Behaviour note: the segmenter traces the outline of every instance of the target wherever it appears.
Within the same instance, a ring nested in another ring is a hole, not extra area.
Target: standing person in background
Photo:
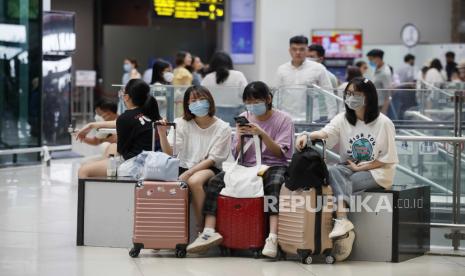
[[[389,108],[390,100],[391,93],[385,89],[391,89],[393,84],[391,72],[388,66],[384,63],[383,59],[384,55],[384,51],[377,49],[373,49],[366,54],[369,60],[369,64],[372,68],[374,72],[373,78],[373,82],[377,90],[378,96],[378,101],[380,110],[383,114],[387,114]]]
[[[149,60],[147,69],[144,71],[142,79],[148,84],[152,84],[153,66],[156,60],[154,58],[150,58]]]
[[[176,67],[173,72],[174,76],[174,78],[172,84],[175,85],[184,86],[188,86],[192,85],[193,77],[192,73],[187,69],[187,68],[191,66],[192,62],[192,57],[190,53],[183,51],[181,51],[176,54],[176,59],[175,61]]]
[[[400,85],[400,80],[399,75],[395,72],[394,68],[390,65],[388,65],[391,75],[392,79],[392,87],[394,88]]]
[[[462,82],[465,82],[465,61],[460,61],[458,65],[457,64],[457,68],[459,72],[459,77]]]
[[[124,61],[123,68],[124,72],[122,78],[122,84],[125,85],[132,79],[140,79],[141,75],[138,71],[138,65],[137,60],[129,58],[125,58]]]
[[[323,65],[324,65],[325,54],[325,50],[322,45],[317,44],[313,44],[308,47],[307,55],[307,59],[317,62]],[[338,80],[336,76],[325,67],[327,71],[328,76],[331,82],[333,89],[337,89],[338,85]]]
[[[124,58],[123,68],[124,74],[123,72],[122,81],[122,85],[125,86],[130,80],[135,79],[139,79],[141,78],[141,74],[137,71],[138,65],[137,60],[130,58],[126,58],[125,60]],[[118,114],[122,114],[126,109],[124,103],[123,98],[120,96],[118,104]]]
[[[455,61],[455,53],[451,51],[450,51],[445,54],[446,62],[446,68],[445,68],[447,75],[447,81],[451,81],[451,77],[453,73],[453,72],[457,70],[457,64]]]
[[[216,52],[211,59],[209,68],[209,72],[202,81],[202,85],[207,87],[211,87],[219,85],[223,86],[240,87],[244,87],[248,84],[247,80],[242,72],[233,69],[233,63],[231,57],[227,53],[223,52]]]
[[[152,85],[171,85],[173,80],[174,76],[172,72],[172,67],[170,63],[162,59],[158,59],[153,65],[152,74],[151,81],[152,79]],[[159,105],[160,114],[167,114],[167,106],[168,108],[167,99],[165,96],[156,97]]]
[[[328,91],[332,90],[332,86],[324,66],[316,62],[306,59],[308,40],[305,36],[293,36],[289,42],[289,53],[291,57],[291,61],[281,65],[277,71],[277,79],[276,84],[281,90],[280,92],[283,104],[280,108],[285,111],[294,116],[300,116],[307,111],[307,101],[301,99],[306,99],[306,88],[315,84]],[[327,116],[321,116],[320,109],[321,104],[316,96],[313,101],[312,113],[313,120],[323,121],[332,119],[337,114],[337,104],[335,99],[326,96],[322,104],[326,106]],[[301,86],[297,89],[295,89],[296,86]],[[288,87],[293,86],[293,88]]]
[[[446,79],[443,73],[443,67],[439,59],[433,59],[425,76],[425,81],[430,84],[434,85],[442,83],[446,81]]]
[[[202,81],[202,77],[201,72],[204,66],[199,56],[193,56],[192,59],[192,64],[191,68],[192,68],[193,81],[193,85],[199,86],[200,85]]]
[[[357,77],[362,77],[362,74],[360,68],[356,66],[348,66],[346,72],[346,81],[340,85],[337,89],[337,96],[343,98],[344,94],[344,92],[349,82],[353,79]],[[345,105],[343,101],[341,101],[338,105],[338,114],[339,112],[344,111]]]
[[[160,59],[158,59],[153,65],[151,80],[151,84],[160,85],[168,85],[172,83],[174,76],[172,72],[172,67],[170,63],[164,60]]]
[[[401,84],[407,83],[411,83],[415,81],[415,71],[416,73],[415,66],[415,56],[411,54],[407,54],[404,58],[404,66],[401,67],[398,71],[399,80]]]
[[[361,73],[364,77],[367,77],[368,75],[368,69],[369,71],[368,64],[364,61],[361,60],[357,62],[356,61],[355,66],[358,67],[360,69]]]

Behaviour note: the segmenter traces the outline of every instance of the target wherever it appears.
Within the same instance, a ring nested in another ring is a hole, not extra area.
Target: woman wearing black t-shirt
[[[156,121],[161,119],[156,99],[150,95],[150,88],[143,80],[137,79],[131,79],[125,87],[123,97],[124,103],[127,109],[124,113],[120,115],[116,121],[98,122],[87,124],[77,135],[77,139],[82,141],[91,129],[106,128],[116,128],[118,140],[117,143],[117,150],[124,160],[128,160],[136,156],[145,150],[148,151],[152,150],[152,122]],[[106,175],[108,159],[104,159],[83,164],[79,170],[79,178],[102,176]]]

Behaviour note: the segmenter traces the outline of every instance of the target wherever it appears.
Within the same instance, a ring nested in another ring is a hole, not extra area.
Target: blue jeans
[[[329,177],[328,181],[333,190],[334,195],[336,199],[342,196],[346,202],[346,203],[350,203],[350,196],[358,194],[362,192],[367,189],[381,187],[381,186],[377,184],[375,180],[369,171],[354,172],[349,168],[345,165],[340,164],[328,167]]]

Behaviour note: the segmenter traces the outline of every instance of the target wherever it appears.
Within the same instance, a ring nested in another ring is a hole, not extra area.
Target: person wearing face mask
[[[82,141],[84,143],[95,146],[100,146],[104,153],[103,156],[107,157],[111,154],[116,153],[116,148],[117,136],[110,134],[103,134],[95,130],[94,130],[92,134],[86,136]],[[117,104],[112,102],[100,101],[95,105],[95,122],[114,121],[117,119]]]
[[[132,79],[139,79],[141,78],[141,74],[138,71],[138,64],[136,60],[134,59],[127,58],[124,60],[123,67],[123,71],[124,71],[122,79],[122,84],[125,85]]]
[[[132,79],[139,79],[141,78],[141,74],[137,71],[138,65],[137,61],[135,59],[127,58],[124,61],[123,65],[123,69],[122,84],[124,86]],[[123,99],[120,97],[118,105],[118,114],[121,114],[126,110],[125,107]]]
[[[159,60],[156,60],[153,66],[152,72],[152,80],[151,84],[154,85],[171,85],[171,84],[173,80],[174,76],[172,72],[172,67],[170,63],[162,59],[157,59]],[[160,114],[166,114],[167,110],[167,102],[166,97],[156,97],[159,104],[160,112]]]
[[[258,135],[262,142],[262,164],[270,167],[263,175],[264,194],[278,202],[281,187],[284,182],[284,177],[287,167],[287,160],[291,158],[294,139],[294,125],[289,115],[272,107],[272,95],[268,86],[262,82],[252,82],[246,86],[243,95],[243,101],[248,111],[240,115],[247,118],[250,123],[245,126],[236,125],[237,132],[233,140],[233,154],[236,158],[240,152],[240,141],[242,135]],[[217,199],[221,191],[225,186],[224,180],[225,172],[222,172],[211,179],[205,187],[206,197],[202,212],[205,216],[205,227],[197,239],[186,248],[189,253],[201,253],[216,245],[220,244],[223,238],[219,233],[215,232],[216,222]],[[261,254],[273,258],[277,256],[277,230],[278,220],[277,211],[279,207],[275,205],[267,211],[270,216],[269,221],[270,233],[263,250]],[[256,165],[254,145],[244,154],[242,162],[244,166],[252,166]],[[246,144],[249,138],[244,139]]]
[[[388,65],[384,63],[383,59],[384,55],[384,51],[377,49],[373,49],[366,54],[369,60],[369,64],[372,69],[374,73],[372,80],[375,86],[378,91],[378,99],[380,111],[384,114],[387,114],[389,107],[391,99],[391,93],[387,89],[392,89],[393,81],[391,71]]]
[[[172,67],[170,63],[162,59],[157,59],[159,60],[156,60],[153,66],[152,73],[153,71],[151,84],[156,85],[169,85],[172,83],[173,79]]]
[[[117,136],[117,152],[120,158],[124,162],[118,169],[118,176],[130,176],[124,174],[120,169],[123,167],[130,167],[131,164],[142,151],[151,151],[153,142],[152,129],[152,122],[157,121],[161,119],[158,108],[158,104],[155,98],[150,95],[150,87],[141,79],[133,79],[128,82],[124,89],[122,97],[127,110],[114,121],[96,122],[88,124],[76,134],[76,139],[82,141],[91,130],[102,128],[116,128]],[[105,159],[83,164],[79,170],[78,174],[79,178],[106,176],[108,160],[106,157]],[[155,144],[155,151],[160,149],[158,139]]]
[[[198,231],[202,229],[203,220],[202,209],[205,197],[205,193],[203,189],[204,184],[212,177],[220,172],[222,167],[222,163],[227,159],[231,151],[231,128],[228,124],[215,116],[216,109],[214,100],[210,92],[207,88],[200,86],[192,86],[185,91],[183,99],[183,108],[184,114],[182,118],[175,119],[176,127],[176,137],[172,130],[167,137],[167,127],[162,124],[167,124],[165,120],[160,121],[162,125],[158,127],[162,150],[169,155],[173,155],[173,146],[176,142],[176,152],[174,153],[180,161],[179,179],[187,183],[192,194],[192,202],[197,224]]]
[[[313,44],[308,47],[307,55],[307,59],[321,64],[324,65],[325,54],[325,50],[323,46],[318,44]],[[330,79],[333,90],[334,92],[337,88],[339,83],[337,77],[330,71],[325,67],[329,78]]]
[[[303,134],[297,138],[296,147],[299,151],[304,148],[308,140],[325,139],[329,149],[338,144],[339,148],[340,159],[343,163],[328,167],[329,173],[328,181],[333,190],[338,207],[334,227],[329,237],[333,239],[344,235],[355,228],[348,219],[344,208],[350,207],[350,197],[367,189],[379,187],[388,189],[392,186],[396,167],[398,159],[395,140],[396,130],[391,120],[379,111],[378,106],[377,92],[373,83],[364,77],[357,77],[350,81],[344,92],[344,97],[346,112],[338,115],[329,123],[322,130]]]

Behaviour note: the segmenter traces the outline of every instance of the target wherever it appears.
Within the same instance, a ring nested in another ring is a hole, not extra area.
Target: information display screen
[[[357,58],[362,57],[362,30],[343,30],[319,29],[312,31],[312,44],[320,44],[325,48],[326,52],[326,57],[331,58]]]
[[[224,0],[153,0],[153,8],[155,17],[166,17],[180,19],[189,19],[193,20],[202,19],[215,21],[224,19]]]

